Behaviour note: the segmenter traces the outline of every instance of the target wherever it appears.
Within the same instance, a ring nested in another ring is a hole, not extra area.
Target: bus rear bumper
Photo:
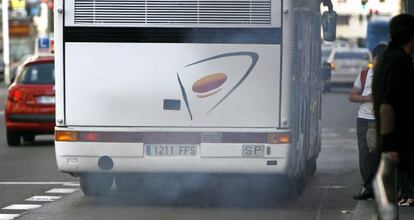
[[[287,173],[287,167],[290,144],[265,144],[267,151],[265,155],[260,157],[242,157],[242,144],[224,143],[202,143],[197,147],[199,148],[197,156],[182,157],[174,156],[147,156],[144,150],[144,144],[140,143],[103,143],[95,142],[91,143],[85,142],[57,142],[55,143],[56,157],[58,168],[63,172],[73,173],[96,172],[127,173],[165,173],[169,172],[186,173],[244,173],[283,174]],[[103,169],[98,164],[99,159],[105,156],[109,157],[114,164],[109,169]]]

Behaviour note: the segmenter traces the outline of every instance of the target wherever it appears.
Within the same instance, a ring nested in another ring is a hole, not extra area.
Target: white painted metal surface
[[[276,127],[277,123],[279,94],[280,46],[276,45],[179,44],[123,43],[66,43],[66,121],[68,126],[130,126],[147,127],[151,126],[190,127]],[[192,89],[196,82],[204,77],[216,73],[223,73],[227,79],[216,94],[201,99]],[[180,100],[181,104],[180,110],[165,110],[162,103],[167,99]],[[205,59],[229,53],[229,56],[215,59],[191,66],[186,66]],[[249,55],[230,55],[242,51],[258,55],[257,65]],[[189,104],[187,108],[181,87],[180,81],[187,95]],[[88,51],[83,54],[78,51]],[[253,70],[248,72],[253,65]]]
[[[98,161],[99,157],[103,155],[110,155],[114,163],[114,167],[110,170],[113,172],[188,172],[232,173],[236,172],[239,173],[285,173],[288,165],[286,160],[290,148],[290,144],[272,145],[265,145],[271,147],[271,154],[261,158],[242,158],[242,144],[225,144],[221,143],[213,144],[202,144],[200,148],[199,155],[194,157],[146,157],[148,156],[138,157],[131,155],[129,151],[118,150],[116,156],[105,150],[101,151],[100,143],[85,143],[57,142],[56,147],[57,162],[60,170],[71,172],[79,172],[87,170],[89,172],[99,172]],[[136,144],[135,151],[141,155],[145,152],[142,144]],[[269,160],[277,160],[277,166],[268,166],[265,162]],[[75,165],[69,161],[74,159],[78,162]],[[113,148],[113,152],[122,148]]]

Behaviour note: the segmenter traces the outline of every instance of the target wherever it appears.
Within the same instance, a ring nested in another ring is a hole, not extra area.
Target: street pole
[[[10,84],[10,55],[9,34],[9,21],[8,4],[8,0],[2,0],[2,17],[3,37],[3,52],[4,72],[4,81],[6,84]]]

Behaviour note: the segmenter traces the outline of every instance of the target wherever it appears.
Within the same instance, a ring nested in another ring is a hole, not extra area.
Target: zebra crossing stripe
[[[30,210],[38,208],[39,208],[43,205],[37,204],[14,204],[7,206],[1,209],[4,210]]]
[[[72,182],[0,182],[0,185],[59,185],[68,184]]]
[[[0,214],[0,220],[11,220],[20,216],[19,214]]]
[[[53,189],[46,191],[46,193],[55,194],[68,194],[73,193],[79,190],[75,188],[53,188]]]
[[[57,200],[61,198],[61,196],[34,196],[32,197],[31,197],[25,200],[25,201],[36,202],[52,202]]]

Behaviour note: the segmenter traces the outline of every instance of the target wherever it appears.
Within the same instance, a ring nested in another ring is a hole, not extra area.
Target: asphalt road
[[[271,188],[278,185],[267,185],[267,182],[259,178],[247,183],[245,179],[218,179],[192,178],[185,188],[175,184],[168,184],[159,179],[159,184],[151,184],[151,190],[143,190],[131,193],[122,193],[112,192],[101,198],[87,198],[78,190],[77,179],[59,172],[56,167],[52,137],[43,137],[42,141],[13,148],[7,147],[5,139],[4,118],[2,114],[4,98],[3,88],[0,93],[0,220],[6,219],[13,214],[20,219],[40,219],[44,220],[69,219],[178,219],[182,220],[189,219],[259,219],[318,220],[322,219],[331,220],[353,219],[353,214],[358,202],[352,200],[352,195],[358,191],[360,180],[357,162],[357,150],[355,132],[355,119],[357,111],[357,106],[348,102],[346,90],[332,92],[324,95],[323,112],[323,150],[318,161],[318,169],[315,175],[307,180],[307,187],[302,196],[289,201],[273,196]],[[46,198],[56,201],[46,202],[34,202],[24,201],[33,196],[58,196],[62,198]],[[14,204],[22,204],[37,205],[31,210],[16,210],[3,208]],[[58,193],[47,193],[48,190],[62,188],[75,192]],[[194,188],[194,184],[199,184],[200,188]]]

